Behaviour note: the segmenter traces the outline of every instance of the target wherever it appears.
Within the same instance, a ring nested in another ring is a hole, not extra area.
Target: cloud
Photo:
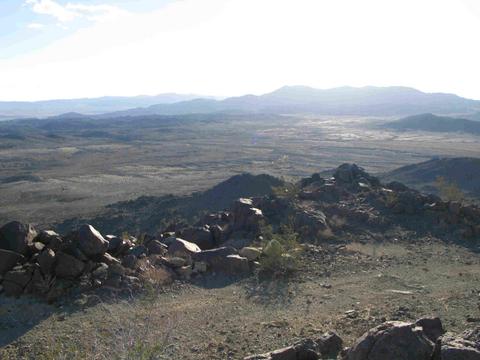
[[[127,12],[115,6],[107,5],[87,5],[79,3],[69,3],[63,5],[53,0],[26,0],[25,4],[31,7],[32,11],[39,14],[51,16],[61,23],[67,23],[80,18],[84,18],[91,21],[101,21],[110,19],[126,13]]]
[[[31,23],[27,25],[27,27],[28,29],[37,30],[44,28],[45,25],[40,23]]]

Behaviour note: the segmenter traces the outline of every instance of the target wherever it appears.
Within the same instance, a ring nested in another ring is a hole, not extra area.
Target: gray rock
[[[149,254],[153,254],[164,255],[167,253],[168,249],[168,247],[164,244],[163,244],[158,240],[151,240],[147,245],[147,247]]]
[[[425,334],[422,328],[411,323],[392,321],[380,325],[370,330],[357,340],[347,354],[346,360],[382,360],[386,359],[393,360],[431,360],[434,352],[434,344]]]
[[[86,256],[91,257],[95,256],[102,255],[107,251],[109,245],[108,241],[104,239],[102,235],[92,226],[88,224],[84,224],[78,229],[77,234],[78,247]]]
[[[56,264],[55,271],[56,275],[60,278],[75,278],[81,275],[85,268],[85,263],[70,255],[62,252],[56,254],[57,263]]]
[[[38,262],[41,270],[44,275],[49,274],[53,272],[56,259],[55,254],[55,252],[51,249],[44,249],[39,255],[37,259]]]
[[[215,245],[215,243],[213,235],[210,230],[206,227],[192,227],[184,229],[181,233],[181,237],[186,240],[199,246],[201,250],[212,249]]]
[[[191,257],[192,255],[201,251],[201,249],[195,244],[179,238],[169,238],[168,254],[175,257]]]
[[[7,271],[11,270],[17,263],[22,262],[25,260],[24,256],[20,254],[13,251],[8,250],[0,249],[0,275],[4,275]]]
[[[38,234],[31,224],[24,224],[17,221],[13,221],[6,224],[0,228],[0,249],[10,250],[18,253],[24,255],[27,253],[29,245],[33,244],[33,240]]]

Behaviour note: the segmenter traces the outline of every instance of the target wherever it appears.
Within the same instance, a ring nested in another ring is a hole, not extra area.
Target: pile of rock
[[[221,226],[209,226],[186,228],[176,233],[163,233],[156,236],[143,236],[141,242],[132,236],[120,237],[110,235],[104,236],[91,225],[86,224],[65,236],[61,236],[53,231],[43,231],[37,232],[33,226],[13,221],[0,228],[0,291],[9,296],[18,296],[22,294],[34,294],[53,300],[69,291],[80,292],[101,287],[131,291],[140,288],[143,280],[148,280],[148,274],[153,270],[162,272],[165,281],[171,281],[177,278],[187,279],[193,276],[210,271],[231,275],[249,274],[258,263],[256,261],[261,254],[261,250],[250,247],[238,249],[231,246],[215,247],[222,242],[225,231]],[[256,210],[249,212],[242,208],[240,220],[249,226],[252,224],[250,216],[259,218]],[[182,233],[189,241],[178,236]],[[235,226],[233,220],[229,226]]]
[[[332,332],[325,334],[318,339],[306,339],[291,346],[263,354],[246,357],[245,360],[301,360],[334,359],[338,356],[345,360],[382,360],[386,359],[395,360],[480,360],[480,327],[457,336],[450,334],[445,334],[440,318],[422,318],[414,323],[400,322],[396,321],[386,322],[368,331],[362,336],[349,348],[342,349],[342,339]]]

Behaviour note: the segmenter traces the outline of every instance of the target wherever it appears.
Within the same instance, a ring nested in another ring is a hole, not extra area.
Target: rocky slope
[[[85,224],[63,236],[51,231],[38,232],[30,225],[12,221],[0,228],[0,272],[2,289],[8,295],[35,294],[52,300],[67,293],[93,290],[100,287],[129,291],[142,288],[142,279],[147,281],[152,272],[167,283],[177,278],[186,278],[210,271],[234,275],[246,275],[259,268],[263,256],[271,256],[271,243],[261,249],[266,224],[270,225],[274,232],[288,224],[304,243],[323,241],[347,242],[361,235],[373,240],[416,241],[425,236],[431,236],[448,241],[475,243],[480,237],[480,209],[476,206],[444,201],[433,195],[424,195],[397,182],[384,184],[355,165],[344,164],[335,170],[333,178],[325,179],[316,174],[304,179],[298,185],[280,187],[275,195],[237,199],[229,210],[209,213],[201,218],[194,226],[173,222],[155,234],[143,234],[139,239],[125,234],[121,236],[109,235],[104,236],[91,225]],[[221,205],[223,190],[234,179],[203,194],[204,198],[218,198]],[[270,178],[261,178],[261,186],[271,182]],[[281,247],[272,254],[284,256]]]

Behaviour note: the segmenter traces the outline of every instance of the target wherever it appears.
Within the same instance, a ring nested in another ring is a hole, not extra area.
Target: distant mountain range
[[[443,116],[438,116],[430,113],[426,113],[407,117],[384,124],[383,127],[404,131],[408,130],[440,132],[461,132],[473,134],[480,134],[480,121],[469,120],[465,119]]]
[[[9,118],[28,117],[42,117],[55,116],[64,113],[71,113],[75,112],[90,115],[125,110],[137,107],[145,107],[157,104],[167,104],[200,98],[202,96],[189,94],[188,95],[171,93],[159,94],[161,95],[151,96],[117,97],[113,96],[109,97],[74,99],[48,100],[44,101],[28,102],[16,101],[0,102],[0,120]]]
[[[473,197],[480,199],[480,158],[459,157],[461,158],[439,158],[420,163],[404,166],[387,173],[380,176],[382,181],[386,182],[395,180],[422,191],[436,193],[438,190],[435,183],[438,177],[442,177],[447,181],[456,185],[464,192]]]
[[[190,113],[229,112],[247,112],[285,114],[303,113],[312,114],[347,115],[406,115],[430,112],[445,114],[464,113],[472,113],[480,110],[480,101],[465,99],[453,94],[433,93],[425,93],[408,87],[343,87],[324,90],[301,86],[286,86],[270,93],[258,96],[252,95],[227,98],[223,100],[205,99],[197,99],[169,104],[158,104],[143,108],[139,108],[103,115],[107,116],[127,116],[161,114],[166,115],[174,115]]]
[[[184,114],[221,112],[237,113],[308,114],[343,115],[404,115],[402,116],[428,112],[440,114],[467,114],[480,112],[480,101],[467,99],[452,94],[438,93],[425,93],[409,87],[342,87],[323,90],[304,86],[286,86],[272,92],[262,95],[249,95],[228,98],[221,100],[191,95],[166,94],[150,97],[146,96],[132,97],[109,97],[89,99],[65,100],[55,100],[29,103],[25,102],[0,102],[0,116],[16,116],[43,117],[73,112],[87,114],[104,114],[100,117],[136,116],[141,115],[180,115]]]

